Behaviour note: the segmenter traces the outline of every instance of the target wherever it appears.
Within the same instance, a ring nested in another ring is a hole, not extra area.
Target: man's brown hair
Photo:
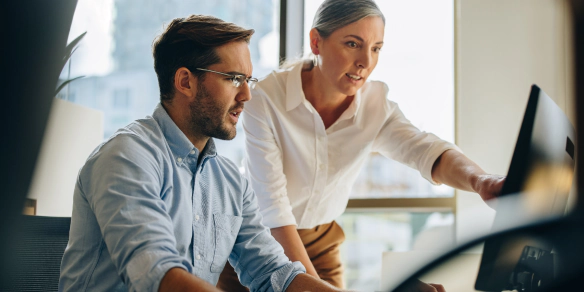
[[[154,68],[156,72],[160,89],[160,97],[162,102],[172,100],[174,93],[174,77],[176,70],[182,67],[187,67],[196,77],[203,78],[205,72],[194,70],[194,68],[205,68],[221,61],[215,49],[225,44],[236,41],[244,41],[248,43],[254,31],[253,29],[246,29],[212,16],[200,15],[192,15],[186,18],[173,19],[164,32],[154,40],[153,46]]]

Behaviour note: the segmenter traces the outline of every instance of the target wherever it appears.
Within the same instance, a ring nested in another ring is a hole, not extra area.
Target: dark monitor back
[[[575,152],[575,131],[571,123],[563,112],[547,94],[540,89],[537,85],[533,85],[515,149],[512,158],[507,178],[502,190],[502,195],[514,194],[527,191],[535,191],[539,192],[551,190],[555,193],[569,193],[571,186],[571,182],[575,164],[574,158]]]
[[[533,84],[515,148],[505,183],[502,190],[502,198],[497,206],[497,212],[493,226],[494,230],[504,229],[515,224],[525,223],[555,216],[562,216],[565,212],[574,174],[575,162],[575,131],[572,125],[564,113],[547,94],[537,86]],[[482,258],[475,288],[484,291],[497,291],[513,289],[513,272],[526,246],[532,247],[544,251],[551,251],[551,247],[539,242],[507,242],[501,239],[485,241]]]

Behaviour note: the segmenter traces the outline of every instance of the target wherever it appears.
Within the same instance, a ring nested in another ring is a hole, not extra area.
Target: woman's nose
[[[364,51],[364,52],[360,54],[358,59],[357,60],[356,65],[361,68],[366,69],[370,67],[372,63],[372,53],[368,51]]]

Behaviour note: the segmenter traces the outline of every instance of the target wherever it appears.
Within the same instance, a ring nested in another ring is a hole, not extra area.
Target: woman
[[[459,189],[478,192],[484,200],[498,195],[505,177],[489,175],[462,154],[456,146],[428,133],[421,132],[406,119],[396,104],[387,99],[388,88],[384,83],[376,81],[366,82],[375,67],[383,44],[385,18],[372,0],[326,0],[318,9],[310,34],[310,47],[315,60],[298,62],[291,68],[274,72],[263,79],[252,92],[253,97],[245,106],[243,125],[246,132],[246,166],[252,187],[257,194],[264,224],[271,228],[272,235],[280,242],[291,261],[302,261],[309,274],[322,279],[339,288],[343,287],[342,270],[338,247],[344,240],[343,230],[333,221],[345,211],[350,190],[369,154],[375,152],[419,170],[423,177],[435,184],[444,183]],[[229,281],[234,275],[228,264],[218,286],[228,291],[238,291]]]

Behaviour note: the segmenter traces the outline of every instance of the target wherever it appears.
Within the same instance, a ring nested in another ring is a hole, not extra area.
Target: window
[[[362,291],[379,291],[380,283],[382,252],[392,251],[397,252],[408,251],[412,249],[423,250],[434,250],[444,247],[451,246],[454,241],[454,235],[453,231],[454,217],[452,212],[421,212],[413,213],[404,211],[383,212],[348,212],[342,215],[337,221],[341,225],[346,236],[346,240],[341,246],[341,256],[345,271],[344,280],[347,288]]]
[[[86,35],[81,42],[78,49],[70,59],[69,70],[64,70],[62,80],[83,75],[87,77],[73,81],[59,96],[67,100],[67,92],[75,93],[74,98],[69,94],[70,101],[104,112],[104,138],[109,137],[118,129],[136,119],[151,115],[159,99],[158,83],[154,69],[151,48],[152,43],[155,38],[173,18],[185,17],[191,14],[206,14],[215,16],[242,26],[255,29],[250,45],[251,56],[254,67],[253,76],[265,76],[278,65],[279,27],[279,0],[223,0],[211,1],[199,0],[187,1],[175,0],[171,1],[163,0],[148,1],[134,0],[79,0],[74,17],[69,37],[69,42],[86,31]],[[228,143],[216,139],[221,154],[240,164],[243,157],[244,145],[243,130],[239,124],[237,139]]]
[[[124,109],[128,109],[130,106],[130,90],[125,88],[123,89],[115,89],[113,92],[113,107],[116,108],[124,110]]]

